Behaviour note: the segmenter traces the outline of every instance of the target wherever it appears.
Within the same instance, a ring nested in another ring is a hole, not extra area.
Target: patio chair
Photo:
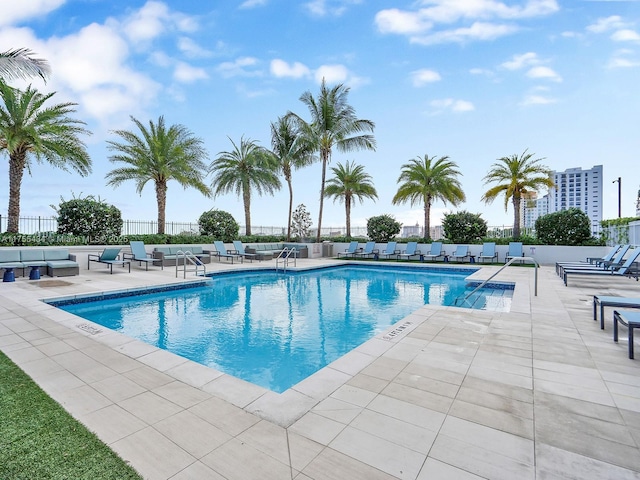
[[[483,245],[482,250],[478,256],[477,255],[477,260],[483,262],[488,258],[492,263],[494,258],[497,263],[499,260],[498,253],[496,249],[496,245],[495,242],[484,242]]]
[[[614,310],[613,314],[614,330],[613,336],[614,342],[618,342],[618,324],[621,323],[628,327],[628,353],[629,359],[634,359],[634,329],[640,328],[640,312],[634,311],[620,311]]]
[[[470,254],[468,245],[458,245],[456,249],[453,254],[449,256],[454,259],[457,262],[463,261],[466,258],[470,257]]]
[[[524,256],[523,251],[523,246],[522,242],[510,242],[508,251],[505,257],[505,263],[507,263],[510,259]]]
[[[140,266],[144,261],[145,265],[145,269],[148,270],[149,262],[153,266],[159,262],[162,270],[163,268],[163,264],[162,260],[154,259],[152,253],[146,252],[145,246],[143,241],[131,241],[130,244],[131,253],[123,253],[123,260],[137,261]]]
[[[604,306],[612,307],[616,307],[640,309],[640,298],[619,297],[613,296],[607,296],[593,295],[593,320],[597,322],[597,308],[599,305],[600,315],[600,326],[604,331]]]
[[[235,259],[240,259],[243,264],[243,257],[240,255],[231,253],[227,250],[222,241],[213,241],[215,249],[216,247],[216,252],[212,252],[212,254],[218,257],[219,261],[221,261],[221,258],[226,258],[228,261],[230,258],[232,265],[234,260]]]
[[[123,267],[127,265],[130,274],[130,261],[128,260],[120,259],[119,255],[121,248],[119,247],[109,247],[104,249],[102,253],[98,255],[94,254],[88,254],[88,269],[90,269],[91,262],[103,263],[109,266],[111,275],[113,272],[113,265],[120,265]]]
[[[599,275],[622,276],[633,275],[633,265],[634,263],[640,255],[640,246],[632,251],[631,255],[627,258],[623,264],[619,266],[615,266],[611,265],[609,270],[601,269],[563,269],[563,279],[565,286],[567,285],[568,275],[575,275],[594,276]]]
[[[556,263],[556,271],[559,276],[563,276],[564,269],[575,270],[610,270],[620,266],[624,263],[624,257],[630,248],[630,245],[624,245],[617,253],[611,261],[603,261],[598,264],[589,264],[581,262],[579,263]]]
[[[230,254],[235,254],[240,256],[251,261],[256,258],[262,260],[257,254],[253,253],[246,253],[246,252],[242,243],[240,240],[234,240],[233,243],[235,249],[228,252]]]
[[[354,252],[353,257],[356,258],[360,257],[365,258],[370,256],[377,257],[379,250],[375,248],[375,242],[371,241],[366,243],[364,248],[360,251]]]
[[[423,260],[432,260],[434,261],[441,256],[444,260],[446,252],[442,248],[442,242],[433,242],[430,247],[430,251],[423,255]]]
[[[397,244],[397,242],[393,241],[392,242],[388,242],[386,247],[380,254],[380,256],[384,256],[389,259],[392,255],[395,256],[399,253],[400,253],[400,250],[396,248]]]
[[[339,259],[341,255],[345,257],[353,256],[356,251],[357,251],[358,247],[358,242],[356,241],[351,241],[347,249],[346,248],[344,252],[338,252],[337,257]]]
[[[408,242],[406,248],[403,252],[397,254],[396,259],[399,260],[402,258],[407,258],[405,259],[410,260],[411,257],[416,256],[421,256],[421,252],[417,248],[417,242]]]
[[[616,254],[623,246],[622,244],[618,244],[613,246],[611,250],[603,257],[587,257],[586,263],[594,264],[598,265],[599,263],[604,262],[611,261]]]

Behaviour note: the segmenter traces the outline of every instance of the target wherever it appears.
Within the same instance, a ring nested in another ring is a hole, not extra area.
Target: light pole
[[[618,218],[621,218],[621,177],[618,177],[618,179],[611,182],[614,183],[618,182]]]

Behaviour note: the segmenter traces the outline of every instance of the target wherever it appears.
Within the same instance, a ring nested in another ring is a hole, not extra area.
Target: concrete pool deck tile
[[[138,340],[130,339],[130,341],[119,345],[113,348],[118,351],[132,358],[137,359],[137,358],[148,354],[156,350],[157,347],[151,345]]]
[[[88,385],[82,385],[82,386],[70,389],[66,389],[55,392],[55,399],[68,411],[73,415],[77,416],[81,416],[100,409],[112,404],[111,400],[106,397]]]
[[[232,436],[235,437],[261,420],[261,418],[216,397],[212,397],[188,409],[188,411],[194,414]]]
[[[533,388],[526,388],[510,385],[504,383],[487,380],[485,380],[471,376],[466,376],[462,384],[462,388],[469,388],[478,391],[485,392],[512,399],[530,404],[534,402],[534,393]]]
[[[186,359],[167,351],[156,348],[154,351],[137,358],[141,362],[157,370],[164,372],[184,363],[187,361]]]
[[[453,402],[452,398],[436,394],[422,390],[397,383],[391,382],[380,394],[400,400],[440,412],[444,413],[448,412]]]
[[[325,447],[316,442],[288,430],[287,431],[287,437],[289,448],[290,462],[293,469],[297,471],[301,471],[309,465],[309,463],[323,451]]]
[[[460,388],[456,397],[456,401],[464,402],[475,405],[487,408],[529,420],[533,420],[533,406],[531,402],[522,401],[499,394],[495,392],[488,392],[464,386]]]
[[[202,390],[176,380],[153,389],[150,391],[176,404],[183,408],[187,409],[210,398],[210,395]]]
[[[165,384],[174,381],[174,378],[164,373],[154,369],[146,365],[141,364],[138,368],[122,373],[123,376],[133,381],[139,385],[149,390]]]
[[[416,480],[450,479],[461,480],[481,480],[484,478],[439,461],[428,457]]]
[[[118,372],[98,362],[79,350],[74,350],[63,353],[50,357],[66,369],[88,384],[96,382],[118,375]]]
[[[522,375],[502,372],[493,368],[488,368],[480,366],[471,365],[468,372],[468,375],[484,380],[492,381],[518,387],[529,389],[533,388],[533,378],[529,375]]]
[[[344,479],[355,480],[397,480],[397,477],[384,472],[366,463],[344,454],[330,448],[326,448],[301,472],[313,480],[340,480]]]
[[[351,423],[362,411],[364,407],[362,407],[332,397],[328,397],[313,407],[313,412],[322,416],[346,425]]]
[[[416,478],[426,458],[426,454],[422,454],[391,442],[383,438],[352,427],[346,427],[330,444],[330,448],[361,461],[402,480],[408,480]]]
[[[375,411],[366,409],[358,415],[349,426],[378,437],[395,444],[422,454],[426,456],[434,442],[437,435],[435,431],[421,427],[415,425]]]
[[[125,460],[136,466],[136,470],[146,479],[167,479],[181,471],[197,460],[152,427],[147,427],[109,445]]]
[[[600,378],[589,375],[578,374],[578,375],[564,373],[541,369],[533,369],[535,380],[544,380],[592,389],[605,392],[610,390],[610,388],[600,376]]]
[[[112,404],[98,410],[79,416],[79,419],[92,431],[98,434],[99,438],[105,443],[109,445],[149,426],[139,419],[119,406]]]
[[[615,404],[618,408],[636,412],[640,412],[640,400],[636,397],[630,397],[622,395],[616,394],[612,394]]]
[[[279,480],[292,478],[292,471],[290,466],[279,461],[248,444],[236,439],[232,439],[201,459],[203,463],[222,475],[225,479],[232,480],[259,479],[264,480]]]
[[[583,400],[604,405],[614,406],[615,404],[612,396],[608,391],[594,390],[573,385],[568,385],[561,383],[539,379],[535,379],[535,389],[544,392],[576,399]]]
[[[200,461],[197,461],[188,466],[169,479],[172,480],[200,480],[204,479],[211,480],[225,480],[225,478],[217,473],[206,465]]]
[[[534,436],[534,425],[533,418],[527,418],[508,412],[477,404],[456,399],[453,403],[448,413],[451,416],[469,421],[521,437],[533,440]]]
[[[129,379],[120,375],[116,375],[90,384],[92,388],[93,388],[110,400],[115,403],[140,394],[146,391],[146,389]]]
[[[451,383],[441,381],[426,377],[413,373],[402,371],[397,375],[393,381],[396,383],[439,395],[451,398],[455,398],[458,392],[459,386]]]
[[[166,370],[166,374],[167,374],[176,379],[184,382],[190,385],[201,388],[206,391],[203,387],[210,382],[224,375],[222,372],[192,361],[191,360]]]
[[[407,366],[409,362],[392,358],[382,356],[375,359],[371,364],[364,368],[361,372],[366,375],[382,379],[382,380],[391,381]]]
[[[540,442],[536,449],[537,462],[536,463],[536,470],[538,478],[569,478],[573,479],[592,478],[607,478],[619,480],[640,480],[640,473],[605,462],[549,445]]]
[[[350,375],[354,375],[360,372],[364,368],[371,364],[377,357],[372,355],[367,354],[357,350],[353,350],[327,365],[331,368]]]
[[[236,437],[239,440],[274,458],[284,465],[290,465],[290,459],[287,430],[266,420],[262,420],[246,430]]]
[[[348,384],[340,386],[335,392],[332,393],[330,398],[333,398],[344,401],[356,406],[365,407],[376,397],[376,393],[366,389],[360,388],[356,386]]]
[[[438,381],[458,386],[463,382],[465,375],[440,368],[425,365],[425,364],[414,361],[408,365],[403,371],[404,374],[417,375],[425,378],[429,378]]]
[[[250,404],[269,391],[264,388],[235,377],[220,372],[216,377],[202,386],[202,390],[215,395],[239,407],[243,408]]]
[[[139,363],[126,355],[118,352],[111,348],[104,345],[94,345],[96,344],[79,349],[86,355],[115,371],[119,373],[123,373],[139,367]]]
[[[169,417],[154,424],[154,428],[191,455],[199,459],[230,440],[232,436],[226,433],[192,413],[188,411],[181,411]]]
[[[290,389],[280,394],[269,390],[245,408],[247,412],[253,413],[280,426],[288,427],[318,403],[318,400],[314,399],[294,390]]]
[[[325,367],[293,386],[292,389],[314,399],[319,400],[326,397],[332,393],[340,386],[350,379],[352,376],[329,367]]]
[[[296,433],[320,444],[326,446],[345,428],[345,424],[333,420],[313,412],[309,412],[303,416],[290,427],[290,431]]]
[[[138,395],[123,400],[118,403],[121,407],[150,425],[165,419],[181,411],[183,409],[176,404],[150,391],[146,391]]]

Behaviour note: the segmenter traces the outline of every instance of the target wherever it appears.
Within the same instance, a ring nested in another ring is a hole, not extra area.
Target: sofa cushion
[[[20,250],[16,249],[4,249],[0,251],[0,263],[21,263]]]
[[[20,251],[21,261],[24,262],[44,262],[44,251],[40,249],[25,249]]]
[[[69,249],[52,249],[50,250],[44,250],[44,261],[63,260],[69,260]]]

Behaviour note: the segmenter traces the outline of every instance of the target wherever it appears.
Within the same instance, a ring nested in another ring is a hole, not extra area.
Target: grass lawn
[[[26,479],[138,479],[142,478],[136,472],[93,434],[71,416],[42,390],[4,354],[0,351],[0,480]]]

